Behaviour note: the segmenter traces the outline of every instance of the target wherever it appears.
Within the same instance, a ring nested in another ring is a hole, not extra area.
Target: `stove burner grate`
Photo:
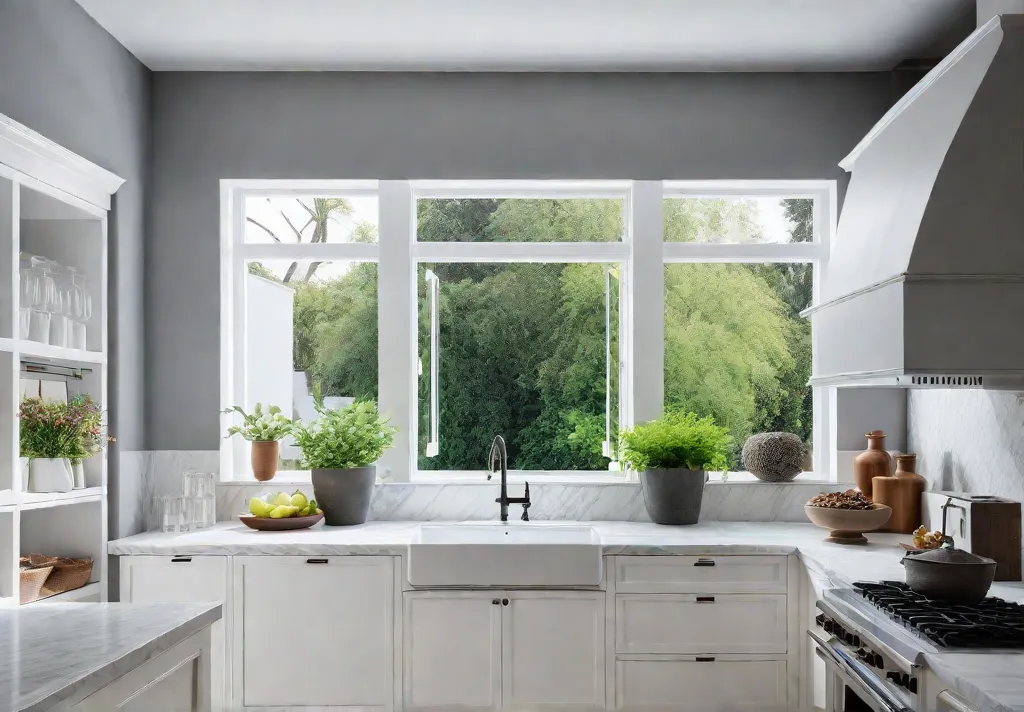
[[[959,605],[928,599],[911,591],[906,583],[893,581],[883,581],[878,583],[854,582],[853,587],[871,603],[908,628],[919,632],[938,645],[949,648],[1005,648],[1024,649],[1024,605],[1009,602],[996,598],[987,598],[975,605]]]

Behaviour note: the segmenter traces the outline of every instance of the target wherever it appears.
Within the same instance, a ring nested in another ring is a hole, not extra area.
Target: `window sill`
[[[636,485],[639,481],[622,473],[613,473],[598,471],[564,472],[527,472],[517,471],[508,473],[507,483],[520,485],[526,482],[538,484],[613,485]],[[496,475],[488,480],[485,472],[466,472],[462,471],[434,472],[427,471],[416,473],[410,482],[399,483],[429,485],[450,484],[494,486],[500,481]],[[804,472],[788,483],[774,483],[762,482],[748,472],[730,472],[727,479],[723,479],[722,473],[710,473],[708,484],[716,486],[738,484],[773,486],[781,484],[812,485],[836,485],[828,476],[820,473]],[[272,481],[260,482],[252,478],[251,473],[240,474],[231,479],[219,482],[220,486],[264,486],[271,488],[280,485],[311,485],[311,475],[310,471],[290,471],[277,474]],[[392,481],[385,484],[400,484]]]

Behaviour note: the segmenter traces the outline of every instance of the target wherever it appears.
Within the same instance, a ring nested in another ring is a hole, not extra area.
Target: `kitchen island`
[[[221,618],[221,606],[216,603],[51,603],[34,603],[21,608],[0,610],[0,709],[16,712],[42,712],[46,710],[70,710],[96,712],[120,709],[128,701],[126,709],[184,712],[207,712],[210,708],[210,626]]]

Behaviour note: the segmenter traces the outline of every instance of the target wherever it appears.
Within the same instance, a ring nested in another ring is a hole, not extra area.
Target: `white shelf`
[[[17,607],[17,603],[13,597],[0,597],[0,610]]]
[[[59,347],[28,340],[21,340],[5,338],[0,338],[0,351],[9,352],[18,352],[21,358],[27,357],[41,359],[48,361],[57,361],[75,363],[102,364],[106,362],[106,357],[104,353],[83,350]]]
[[[67,505],[101,501],[104,496],[104,487],[90,487],[63,493],[30,493],[26,492],[20,494],[20,510],[39,509]]]
[[[44,598],[41,598],[23,605],[31,605],[35,603],[52,603],[71,602],[91,597],[99,597],[101,590],[101,582],[91,582],[82,587],[69,591]]]

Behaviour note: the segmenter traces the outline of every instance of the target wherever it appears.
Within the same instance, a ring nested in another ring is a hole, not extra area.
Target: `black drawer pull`
[[[696,662],[715,662],[715,657],[713,656],[696,656]]]
[[[714,567],[716,564],[713,559],[709,559],[699,558],[694,564],[694,566],[701,567]]]
[[[696,596],[696,603],[715,603],[715,597],[713,596]]]
[[[500,605],[501,601],[500,600],[496,598],[492,600],[492,605]]]
[[[324,558],[311,558],[306,560],[306,564],[328,564],[328,559]]]
[[[172,563],[187,563],[192,561],[192,557],[188,556],[186,557],[173,557],[171,560]]]

